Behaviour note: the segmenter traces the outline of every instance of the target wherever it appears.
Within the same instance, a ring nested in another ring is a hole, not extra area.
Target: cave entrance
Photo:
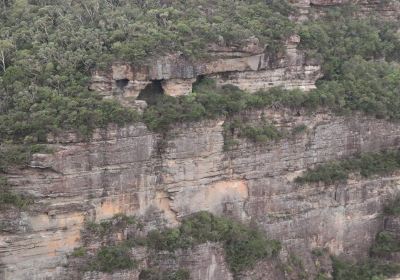
[[[155,105],[160,98],[164,95],[164,90],[162,86],[162,81],[160,80],[154,80],[149,84],[142,90],[141,90],[137,100],[144,100],[149,105]]]
[[[116,80],[116,85],[119,90],[124,90],[127,85],[128,85],[129,81],[128,79],[118,79],[120,80]]]
[[[201,88],[202,83],[205,79],[205,76],[203,75],[199,75],[196,77],[196,81],[192,84],[192,90],[193,92],[197,92],[199,88],[200,90]]]

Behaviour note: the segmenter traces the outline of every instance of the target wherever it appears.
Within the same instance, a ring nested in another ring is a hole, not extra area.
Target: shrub
[[[100,248],[95,257],[89,264],[88,270],[92,270],[106,272],[110,273],[116,270],[131,269],[136,267],[135,261],[131,258],[130,254],[130,250],[128,247],[121,245],[112,246],[104,247]]]
[[[299,124],[301,125],[297,125],[294,127],[293,128],[291,132],[293,136],[306,132],[308,128],[307,125],[303,124]]]
[[[164,271],[152,269],[145,269],[147,270],[142,270],[139,276],[139,280],[189,280],[190,278],[190,272],[184,269],[180,269],[175,271]]]
[[[102,237],[106,236],[116,231],[125,229],[126,227],[131,225],[135,225],[139,227],[141,226],[139,222],[133,217],[126,216],[125,214],[116,214],[109,220],[105,220],[98,223],[92,222],[87,222],[85,228],[86,232],[91,235]]]
[[[35,153],[50,153],[53,151],[46,146],[47,145],[31,144],[20,145],[8,144],[0,144],[0,172],[6,172],[8,168],[13,166],[15,167],[19,167],[27,165],[31,159],[31,156]]]
[[[227,261],[232,272],[237,275],[242,271],[255,265],[257,261],[267,257],[271,257],[276,256],[282,247],[278,241],[268,239],[259,231],[228,219],[216,217],[209,213],[205,212],[200,212],[184,220],[179,228],[166,230],[161,232],[157,231],[150,232],[147,238],[147,246],[156,250],[167,250],[172,252],[177,249],[182,248],[188,248],[197,244],[208,242],[223,242]]]
[[[398,252],[400,251],[400,241],[398,241],[396,237],[393,233],[385,231],[381,231],[383,232],[378,233],[374,244],[371,249],[371,253],[375,255],[378,255],[383,253]]]
[[[396,198],[391,201],[388,205],[386,205],[384,209],[384,213],[388,215],[396,215],[396,216],[400,215],[400,196],[397,196]]]
[[[295,182],[302,184],[306,183],[321,182],[329,184],[339,181],[343,181],[347,179],[350,173],[358,172],[365,177],[369,177],[373,175],[381,175],[390,174],[399,169],[400,169],[400,151],[384,151],[379,153],[375,153],[363,154],[353,158],[320,165],[314,169],[307,170],[302,176],[296,178]]]
[[[253,141],[254,142],[263,143],[268,142],[272,140],[278,140],[282,138],[284,133],[277,129],[275,125],[264,123],[263,125],[259,126],[247,126],[241,127],[239,133],[238,137],[245,137]]]
[[[400,267],[398,264],[382,263],[376,261],[368,261],[364,263],[356,264],[350,264],[352,263],[342,261],[334,257],[333,262],[333,280],[377,280],[384,279],[388,277],[392,276],[400,272]]]
[[[71,256],[76,257],[84,257],[87,253],[86,248],[82,247],[78,247],[80,248],[74,248],[74,250],[71,254]]]
[[[8,182],[6,177],[0,175],[0,209],[2,209],[9,205],[12,205],[20,209],[24,209],[25,208],[29,205],[33,203],[33,198],[29,196],[25,195],[18,194],[11,191],[10,188],[11,187]]]

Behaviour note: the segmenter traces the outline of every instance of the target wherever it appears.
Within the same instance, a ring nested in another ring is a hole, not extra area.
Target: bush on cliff
[[[381,262],[374,260],[370,260],[363,263],[357,264],[352,264],[348,262],[342,261],[337,258],[333,258],[333,279],[336,280],[383,280],[389,277],[400,273],[400,265],[396,264],[387,263]]]
[[[142,270],[139,276],[139,280],[188,280],[190,279],[190,275],[189,271],[184,269],[180,269],[175,271],[163,271],[156,269],[145,269],[147,270]]]
[[[266,258],[276,256],[281,249],[281,245],[278,241],[267,239],[264,233],[257,229],[237,222],[231,219],[221,217],[217,217],[207,212],[199,212],[183,220],[180,227],[162,230],[152,230],[145,238],[131,235],[124,241],[112,246],[104,246],[97,251],[94,257],[89,260],[86,270],[95,270],[107,272],[135,267],[136,263],[130,256],[130,250],[139,244],[155,251],[168,251],[172,253],[179,249],[189,249],[194,246],[209,242],[218,242],[222,244],[225,250],[225,258],[231,270],[236,276],[246,269],[251,268],[255,265],[257,261]],[[122,230],[133,223],[137,225],[137,221],[133,218],[122,215],[118,215],[109,221],[104,221],[98,224],[92,223],[86,224],[85,234],[91,234],[91,240],[99,236],[106,237],[115,234],[116,230],[123,229]],[[170,273],[163,273],[164,276],[169,275],[166,279],[187,279],[187,273],[183,270],[177,270]],[[158,270],[151,269],[142,271],[140,279],[156,279],[160,274]],[[80,251],[87,251],[81,247],[75,257],[81,257]],[[109,228],[116,224],[116,228]]]
[[[166,231],[154,231],[150,232],[147,238],[147,243],[148,247],[156,250],[167,250],[172,252],[180,248],[188,248],[195,245],[207,242],[222,242],[225,250],[226,260],[232,272],[236,275],[248,268],[253,267],[258,260],[268,257],[276,256],[282,247],[278,241],[267,239],[264,234],[258,230],[233,221],[229,219],[216,217],[209,213],[205,212],[200,212],[184,220],[179,228],[164,230]]]
[[[7,178],[3,176],[2,177],[0,173],[0,210],[4,209],[6,207],[13,206],[22,209],[33,203],[33,199],[30,196],[18,194],[12,191],[10,184],[8,182]]]
[[[399,195],[393,199],[389,204],[385,206],[384,211],[385,214],[390,215],[399,216],[400,214],[400,197]]]
[[[400,250],[400,242],[397,238],[396,235],[391,232],[385,231],[381,231],[383,232],[378,233],[374,244],[371,249],[371,253],[376,256],[378,256],[387,253],[395,252],[399,252]]]
[[[347,180],[350,173],[358,173],[364,177],[369,177],[373,175],[386,175],[400,169],[400,151],[384,151],[380,153],[375,153],[363,154],[354,158],[342,160],[321,165],[307,171],[301,176],[295,179],[296,182],[302,184],[307,183],[322,182],[328,184],[334,183],[334,182]]]
[[[106,272],[110,273],[116,270],[131,269],[136,267],[136,262],[131,258],[130,254],[130,250],[128,247],[121,245],[117,245],[115,246],[109,246],[100,248],[96,255],[94,259],[90,262],[88,270],[92,270]]]

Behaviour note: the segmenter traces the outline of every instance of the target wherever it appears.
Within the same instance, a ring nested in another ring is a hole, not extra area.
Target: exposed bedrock
[[[298,8],[298,12],[293,15],[293,19],[301,22],[307,20],[311,16],[313,17],[324,13],[325,8],[335,6],[341,6],[350,4],[357,5],[358,8],[357,15],[361,17],[376,16],[378,15],[381,18],[388,20],[398,20],[400,15],[400,3],[396,0],[288,0],[293,6]],[[317,13],[309,13],[312,11]],[[315,10],[311,10],[312,7]]]
[[[147,231],[156,227],[178,225],[181,218],[201,210],[206,210],[218,215],[224,214],[246,222],[254,222],[270,237],[282,241],[285,249],[280,256],[287,259],[287,251],[294,252],[305,260],[307,269],[312,273],[314,265],[309,254],[312,248],[328,248],[330,252],[359,258],[366,255],[376,233],[382,229],[383,221],[380,215],[383,205],[400,190],[400,177],[396,175],[372,179],[352,178],[349,182],[328,186],[315,184],[298,187],[292,180],[304,170],[317,164],[359,153],[400,147],[400,124],[358,115],[339,117],[323,111],[310,116],[299,112],[266,110],[263,114],[285,129],[304,124],[309,128],[306,133],[264,145],[257,145],[241,139],[238,148],[228,152],[224,152],[223,119],[177,126],[164,140],[141,124],[120,128],[112,127],[104,131],[97,131],[89,143],[82,142],[72,133],[49,138],[57,152],[52,155],[35,155],[29,168],[8,175],[15,191],[33,194],[36,203],[28,210],[19,211],[11,209],[1,213],[0,260],[3,279],[59,279],[66,275],[66,255],[82,244],[81,231],[86,221],[97,221],[109,218],[118,213],[142,217]],[[204,246],[198,249],[202,255],[190,261],[189,268],[193,279],[230,279],[230,274],[219,263],[224,254]],[[268,260],[248,275],[265,275],[279,272],[272,269],[273,265]],[[136,279],[133,272],[119,272],[118,277],[89,275],[84,279]],[[262,116],[261,111],[253,111],[247,116],[256,120]],[[201,259],[211,259],[210,249],[215,256],[215,262],[205,262]],[[204,272],[214,270],[208,278],[203,278]],[[269,279],[283,279],[272,275]]]
[[[108,72],[94,72],[90,88],[97,91],[107,98],[115,98],[126,105],[132,104],[143,90],[149,85],[156,82],[161,82],[163,92],[168,95],[175,96],[185,95],[192,92],[192,85],[198,78],[208,76],[216,79],[219,85],[232,84],[251,92],[278,86],[289,88],[299,87],[305,90],[315,88],[315,81],[321,77],[320,66],[314,62],[306,60],[305,53],[296,48],[301,39],[297,35],[293,35],[288,40],[283,51],[275,55],[270,54],[262,48],[256,38],[252,39],[243,47],[210,46],[209,52],[212,58],[204,62],[191,62],[178,55],[172,55],[157,59],[145,66],[137,66],[125,63],[114,63]]]

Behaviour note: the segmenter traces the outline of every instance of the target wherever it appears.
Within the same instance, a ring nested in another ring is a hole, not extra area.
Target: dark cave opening
[[[118,89],[122,90],[128,85],[129,81],[128,79],[118,79],[120,80],[116,80],[116,85],[118,88]]]
[[[142,90],[141,91],[137,99],[138,100],[144,100],[149,105],[155,105],[160,98],[164,95],[164,90],[162,86],[162,80],[154,80],[149,84]]]

